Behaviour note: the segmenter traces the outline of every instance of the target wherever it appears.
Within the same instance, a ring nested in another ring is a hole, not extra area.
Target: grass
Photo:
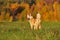
[[[32,30],[34,29],[31,30],[28,22],[24,21],[20,21],[18,22],[0,22],[0,40],[60,40],[60,22],[41,22],[42,28],[38,30]]]

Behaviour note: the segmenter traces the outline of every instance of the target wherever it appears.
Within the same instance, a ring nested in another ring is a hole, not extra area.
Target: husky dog
[[[37,30],[39,28],[40,29],[41,28],[40,21],[41,23],[40,17],[41,19],[41,16],[38,12],[35,20],[31,14],[28,15],[27,13],[27,17],[29,20],[29,22],[32,30],[34,27],[34,30]]]

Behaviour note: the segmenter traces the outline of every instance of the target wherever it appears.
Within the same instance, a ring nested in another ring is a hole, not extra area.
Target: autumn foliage
[[[42,0],[38,1],[40,0],[36,0],[36,4],[32,4],[32,6],[29,6],[29,4],[25,2],[18,3],[18,2],[10,4],[7,4],[8,8],[10,8],[10,9],[12,12],[18,8],[19,7],[24,7],[25,8],[21,13],[17,13],[17,15],[15,16],[17,19],[18,20],[26,20],[26,18],[27,20],[26,15],[30,13],[35,17],[35,16],[37,13],[38,11],[41,15],[41,19],[44,21],[60,21],[60,5],[56,0],[51,6],[47,5],[47,4],[44,0],[40,1]],[[12,22],[13,18],[13,16],[10,16],[10,12],[6,12],[5,13],[4,8],[7,8],[6,6],[2,8],[2,11],[0,11],[0,22],[2,22],[7,21]],[[53,8],[51,8],[52,5]],[[4,6],[4,5],[3,4],[3,6]],[[1,8],[1,7],[0,6],[0,8]]]

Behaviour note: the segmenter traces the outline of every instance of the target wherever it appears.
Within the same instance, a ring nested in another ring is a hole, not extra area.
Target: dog
[[[38,12],[35,20],[31,14],[27,14],[27,18],[30,20],[28,20],[30,24],[31,28],[32,29],[36,30],[41,28],[41,24],[40,26],[41,21],[41,19],[40,21],[41,16]]]

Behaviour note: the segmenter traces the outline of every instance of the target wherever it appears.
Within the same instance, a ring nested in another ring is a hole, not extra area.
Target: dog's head
[[[34,17],[30,15],[32,14],[27,14],[27,19],[29,20],[33,18]]]

